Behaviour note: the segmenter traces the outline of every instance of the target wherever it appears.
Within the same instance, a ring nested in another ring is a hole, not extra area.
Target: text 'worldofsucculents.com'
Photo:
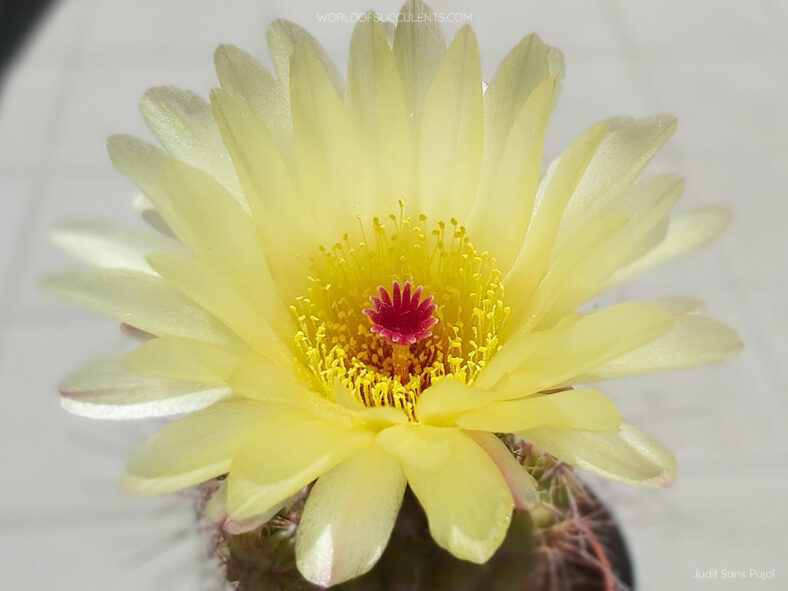
[[[463,24],[472,22],[472,13],[456,12],[429,12],[410,14],[391,12],[385,13],[357,12],[320,12],[315,14],[319,23],[352,23],[365,22],[372,20],[395,23],[406,22],[456,23]]]

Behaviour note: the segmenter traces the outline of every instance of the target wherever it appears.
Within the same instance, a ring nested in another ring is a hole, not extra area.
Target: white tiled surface
[[[667,110],[679,114],[680,129],[652,168],[679,171],[688,177],[686,204],[725,203],[736,212],[733,228],[711,247],[618,291],[613,297],[682,293],[703,295],[711,311],[739,329],[747,345],[740,358],[726,365],[617,384],[611,389],[627,415],[652,430],[676,451],[680,465],[679,481],[670,491],[642,491],[600,482],[626,526],[636,555],[642,590],[788,588],[788,508],[787,366],[788,348],[788,252],[786,170],[788,159],[788,8],[784,0],[698,1],[531,0],[493,3],[433,1],[435,10],[470,13],[478,33],[486,75],[521,36],[532,29],[565,52],[568,72],[548,143],[552,155],[592,120],[618,113],[645,114]],[[229,41],[263,56],[265,25],[276,16],[294,19],[314,31],[335,58],[344,64],[351,24],[318,24],[315,13],[329,10],[319,1],[201,0],[67,0],[57,5],[5,82],[0,103],[0,467],[0,590],[198,590],[200,544],[190,537],[188,505],[175,499],[126,499],[115,487],[123,456],[156,425],[101,424],[68,416],[59,409],[54,388],[59,376],[82,359],[127,347],[112,322],[40,294],[35,284],[42,274],[70,264],[46,242],[51,223],[67,217],[107,217],[134,224],[129,183],[112,171],[104,152],[104,138],[115,131],[147,135],[134,104],[146,87],[169,82],[206,93],[214,82],[210,57],[216,44]],[[695,569],[776,569],[776,581],[692,581]],[[397,10],[396,2],[335,1],[331,11]]]

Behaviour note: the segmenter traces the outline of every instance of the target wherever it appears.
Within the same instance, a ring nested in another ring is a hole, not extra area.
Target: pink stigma
[[[432,335],[430,328],[438,322],[437,318],[432,315],[436,308],[432,295],[420,301],[423,286],[418,286],[411,294],[411,283],[406,281],[401,291],[399,281],[394,281],[392,285],[392,295],[382,286],[378,286],[379,296],[370,296],[373,307],[362,310],[373,322],[371,330],[392,343],[402,345],[410,345]]]

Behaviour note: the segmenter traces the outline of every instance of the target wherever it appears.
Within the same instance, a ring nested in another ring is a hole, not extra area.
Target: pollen
[[[413,422],[418,420],[414,407],[422,391],[447,375],[469,385],[499,348],[498,335],[509,314],[495,260],[486,252],[478,253],[463,227],[455,220],[430,224],[424,214],[414,220],[400,213],[383,221],[376,217],[366,223],[359,219],[358,241],[348,235],[331,247],[321,247],[312,261],[312,270],[307,291],[290,306],[298,327],[295,337],[297,349],[324,396],[332,399],[337,381],[346,387],[360,403],[368,407],[389,406],[401,409]]]

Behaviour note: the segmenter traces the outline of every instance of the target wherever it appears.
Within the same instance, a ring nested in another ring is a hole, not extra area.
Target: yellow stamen
[[[295,340],[304,362],[322,386],[323,394],[330,399],[337,379],[365,406],[391,406],[403,410],[411,420],[416,420],[415,404],[421,392],[432,383],[448,375],[464,383],[471,383],[498,348],[498,334],[510,311],[505,305],[501,276],[488,252],[477,253],[464,229],[455,219],[428,227],[426,216],[420,215],[416,224],[409,217],[392,215],[384,225],[377,217],[372,220],[370,232],[365,232],[361,220],[362,236],[369,237],[354,245],[347,236],[330,248],[322,248],[313,261],[310,285],[305,295],[297,298],[291,308],[299,328]],[[411,345],[391,343],[370,330],[370,319],[363,313],[378,285],[391,285],[394,280],[424,286],[424,292],[434,296],[436,323],[430,336]]]

